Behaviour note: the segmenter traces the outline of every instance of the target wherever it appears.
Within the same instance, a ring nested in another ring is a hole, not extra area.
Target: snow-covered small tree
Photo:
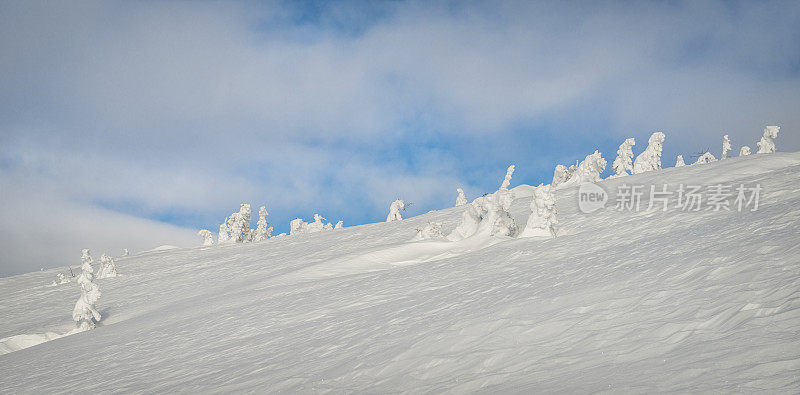
[[[768,153],[772,153],[776,152],[776,147],[774,141],[775,137],[776,139],[780,129],[780,126],[766,126],[764,130],[763,135],[761,139],[757,144],[759,148],[757,152],[759,154]]]
[[[341,220],[335,224],[334,229],[335,230],[343,228],[343,221]]]
[[[648,145],[644,151],[636,157],[634,163],[633,174],[638,174],[649,171],[657,170],[661,170],[661,157],[665,135],[661,132],[655,132],[650,137],[648,141]]]
[[[557,165],[554,171],[554,175],[553,180],[551,184],[554,187],[558,186],[564,183],[570,179],[576,170],[578,166],[577,160],[576,164],[568,167],[564,165]]]
[[[455,206],[461,206],[467,204],[467,200],[465,196],[464,192],[461,188],[457,188],[457,191],[458,195],[455,202]]]
[[[723,144],[722,149],[721,160],[727,158],[727,154],[731,149],[731,143],[729,137],[727,134],[723,136]]]
[[[307,229],[308,225],[302,219],[298,218],[296,218],[290,222],[290,235],[293,236],[305,233],[307,233]]]
[[[617,156],[612,165],[612,169],[615,173],[613,177],[620,177],[628,175],[629,173],[633,171],[633,164],[632,160],[633,156],[632,148],[635,144],[635,138],[627,138],[619,147],[617,151]]]
[[[242,203],[239,211],[232,214],[226,219],[225,224],[220,226],[219,243],[228,242],[235,242],[240,243],[252,241],[253,233],[250,229],[250,218],[251,220],[250,204]]]
[[[504,191],[508,190],[513,173],[515,170],[515,165],[511,165],[507,168],[507,172],[501,185],[499,189],[500,190]]]
[[[198,232],[198,236],[202,237],[203,241],[202,245],[205,246],[209,246],[214,244],[213,238],[213,234],[208,230],[207,229],[203,229],[199,231]]]
[[[739,156],[746,156],[751,155],[751,150],[749,146],[742,146],[740,150]]]
[[[561,186],[576,185],[587,182],[596,182],[602,180],[600,173],[604,171],[607,164],[607,161],[602,157],[600,152],[596,150],[595,152],[587,156],[577,167],[572,173],[570,177],[567,181],[560,184]]]
[[[218,243],[221,244],[231,241],[230,233],[230,229],[228,225],[230,221],[228,217],[226,217],[222,224],[220,224],[219,228],[218,239]]]
[[[117,273],[113,258],[105,254],[101,254],[100,261],[100,266],[98,270],[96,278],[101,279],[103,278],[116,277]]]
[[[517,225],[508,212],[514,197],[514,193],[506,188],[510,185],[510,176],[513,171],[513,164],[507,172],[506,176],[498,191],[492,194],[480,197],[474,200],[463,213],[461,223],[446,237],[452,241],[458,241],[477,234],[482,234],[486,236],[507,236],[514,237],[518,232]]]
[[[66,277],[63,273],[59,272],[58,274],[57,272],[57,280],[53,280],[50,286],[56,286],[60,284],[70,283],[70,279]]]
[[[307,228],[309,233],[313,233],[323,231],[321,230],[326,230],[326,225],[323,221],[327,219],[320,215],[315,213],[314,216],[314,222],[308,224]],[[327,224],[329,226],[331,224]]]
[[[101,319],[101,315],[96,309],[95,305],[101,295],[98,285],[94,282],[93,269],[91,265],[93,261],[87,248],[82,251],[82,260],[81,273],[76,280],[81,289],[81,296],[77,301],[73,310],[73,319],[76,323],[78,330],[86,330],[95,328],[97,322]]]
[[[267,211],[265,206],[261,206],[259,210],[259,217],[255,231],[253,236],[252,241],[256,242],[268,239],[271,235],[273,228],[268,226],[266,216],[270,214]]]
[[[706,152],[698,158],[696,162],[694,163],[695,165],[700,164],[705,164],[717,161],[717,159],[710,152]]]
[[[389,210],[389,213],[387,217],[386,222],[390,222],[402,220],[402,216],[400,212],[405,210],[406,206],[403,200],[398,199],[391,203]]]
[[[122,256],[129,256],[130,254],[128,249],[123,249],[123,253]]]
[[[556,236],[556,226],[558,222],[556,218],[557,210],[555,206],[555,197],[551,186],[540,184],[534,191],[534,198],[530,204],[531,212],[525,228],[522,232],[519,237],[551,238]]]
[[[426,240],[444,237],[441,230],[442,224],[441,222],[429,222],[425,227],[421,229],[417,229],[417,232],[413,240],[417,241]]]
[[[675,167],[682,167],[686,165],[682,156],[683,155],[678,155],[677,158],[676,162]]]

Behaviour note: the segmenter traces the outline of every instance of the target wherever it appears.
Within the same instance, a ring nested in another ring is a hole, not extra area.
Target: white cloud
[[[800,150],[800,114],[800,58],[797,4],[773,2],[607,3],[586,4],[507,2],[450,5],[425,2],[373,4],[366,10],[350,3],[333,3],[311,22],[298,24],[291,10],[278,4],[200,3],[51,3],[20,2],[0,4],[0,166],[6,178],[27,180],[14,188],[31,196],[45,189],[68,219],[98,207],[128,206],[129,213],[154,218],[174,212],[188,212],[212,226],[242,201],[270,205],[273,222],[325,210],[324,216],[366,219],[383,217],[388,201],[400,196],[416,202],[421,210],[450,205],[456,185],[478,193],[497,187],[493,169],[474,170],[474,163],[486,163],[503,170],[510,160],[506,141],[526,128],[563,134],[563,142],[643,137],[657,129],[667,131],[667,151],[717,147],[722,134],[730,134],[735,146],[754,143],[766,123],[783,125],[778,148]],[[541,166],[541,155],[586,156],[567,146],[532,148],[529,166]],[[8,199],[5,192],[1,197],[7,213],[24,209],[24,201]],[[532,181],[546,180],[551,174],[533,174]],[[517,163],[521,176],[527,163]],[[17,229],[4,223],[5,233]],[[120,224],[131,219],[119,214]]]

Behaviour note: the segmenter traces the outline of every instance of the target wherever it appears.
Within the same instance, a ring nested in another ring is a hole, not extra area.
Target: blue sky
[[[271,224],[282,233],[294,217],[309,219],[316,213],[349,226],[382,220],[395,197],[413,202],[411,215],[451,205],[460,186],[470,198],[496,189],[509,163],[518,165],[512,184],[550,182],[555,164],[572,163],[598,148],[610,162],[623,138],[636,137],[638,154],[653,131],[665,131],[664,165],[672,165],[677,154],[689,155],[709,147],[717,155],[723,134],[730,134],[735,150],[744,144],[754,147],[765,124],[781,125],[778,150],[800,150],[800,28],[800,4],[796,2],[316,2],[7,2],[0,4],[0,246],[7,255],[0,264],[0,276],[78,262],[80,247],[117,254],[124,248],[142,250],[163,244],[198,245],[197,228],[216,230],[219,222],[242,202],[268,206]]]

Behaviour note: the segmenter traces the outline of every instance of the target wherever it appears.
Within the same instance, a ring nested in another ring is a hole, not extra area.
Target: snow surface
[[[552,239],[473,238],[454,243],[438,240],[410,241],[429,222],[441,222],[444,234],[453,230],[466,206],[450,208],[403,220],[272,239],[257,243],[233,244],[150,252],[115,259],[120,277],[97,280],[103,294],[97,306],[103,317],[97,329],[57,338],[72,329],[71,309],[80,292],[74,283],[48,287],[57,270],[0,278],[0,337],[10,352],[0,356],[0,393],[105,392],[442,392],[729,392],[734,391],[800,393],[800,179],[800,153],[779,153],[726,159],[708,165],[663,169],[599,183],[612,195],[609,207],[587,215],[577,209],[576,187],[556,190],[560,236]],[[716,184],[762,183],[759,211],[619,212],[613,208],[613,192],[620,183]],[[532,187],[518,186],[510,212],[518,224],[527,222]]]

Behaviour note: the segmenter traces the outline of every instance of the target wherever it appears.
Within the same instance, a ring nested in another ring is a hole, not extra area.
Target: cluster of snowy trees
[[[776,152],[776,148],[774,140],[778,135],[780,128],[779,126],[766,126],[764,130],[760,141],[756,143],[759,148],[757,152],[759,154],[772,153]],[[729,135],[723,135],[722,150],[720,160],[728,159],[728,153],[733,149]],[[717,158],[709,152],[705,152],[699,156],[694,165],[702,164],[706,164],[717,161]],[[751,154],[750,146],[745,146],[740,147],[739,156],[747,156]],[[685,165],[682,155],[678,155],[676,163],[676,168]]]
[[[273,228],[268,226],[266,216],[269,215],[265,206],[261,206],[259,210],[259,217],[255,229],[250,229],[251,215],[251,208],[250,204],[242,203],[238,212],[233,213],[225,219],[219,227],[218,240],[218,244],[256,242],[270,238]],[[197,235],[203,238],[202,246],[210,246],[214,244],[213,236],[212,232],[206,229],[201,229]]]
[[[318,214],[314,214],[314,222],[308,223],[304,222],[304,220],[299,218],[295,219],[290,222],[290,235],[294,236],[299,234],[312,233],[329,230],[340,229],[343,227],[343,221],[338,221],[334,226],[330,223],[323,223],[327,219]]]
[[[221,244],[258,242],[275,237],[284,237],[285,232],[272,237],[273,227],[269,226],[266,218],[269,214],[265,206],[259,207],[259,216],[255,229],[250,229],[251,215],[251,205],[242,203],[238,212],[233,213],[220,224],[217,243]],[[339,229],[343,227],[343,221],[338,221],[335,225],[323,222],[325,218],[318,214],[314,214],[314,221],[309,223],[300,218],[290,221],[290,235],[319,232],[318,231]],[[197,233],[202,239],[202,246],[210,246],[214,244],[213,233],[205,228]]]

